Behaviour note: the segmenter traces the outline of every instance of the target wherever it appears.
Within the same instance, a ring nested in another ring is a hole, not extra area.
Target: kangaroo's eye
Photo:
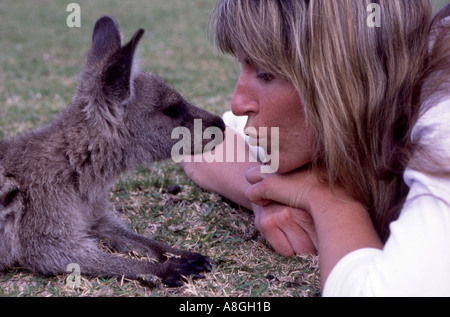
[[[163,110],[164,115],[165,115],[171,118],[175,118],[179,117],[181,112],[180,107],[179,105],[173,105]]]

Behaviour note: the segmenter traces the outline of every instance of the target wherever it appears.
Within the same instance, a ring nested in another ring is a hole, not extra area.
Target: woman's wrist
[[[352,198],[343,190],[339,188],[332,190],[327,186],[322,186],[318,185],[311,188],[310,194],[310,207],[309,211],[313,219],[317,233],[322,279],[324,283],[336,263],[346,255],[356,250],[364,248],[376,248],[381,249],[383,246],[374,228],[372,221],[368,212],[363,205]]]

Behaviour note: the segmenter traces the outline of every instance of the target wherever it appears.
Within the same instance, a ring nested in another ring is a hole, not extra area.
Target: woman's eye
[[[265,72],[262,72],[257,74],[257,78],[261,79],[262,80],[265,82],[270,82],[276,77],[273,74]]]

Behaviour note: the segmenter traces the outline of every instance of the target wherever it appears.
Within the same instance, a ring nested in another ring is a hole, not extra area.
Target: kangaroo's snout
[[[212,126],[218,127],[222,132],[224,132],[226,127],[224,122],[222,118],[217,116],[213,120]]]

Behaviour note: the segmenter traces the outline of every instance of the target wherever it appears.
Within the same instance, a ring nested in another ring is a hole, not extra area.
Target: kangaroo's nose
[[[214,120],[213,125],[221,129],[222,132],[224,132],[226,127],[225,128],[225,124],[222,118],[220,117],[216,117]]]

